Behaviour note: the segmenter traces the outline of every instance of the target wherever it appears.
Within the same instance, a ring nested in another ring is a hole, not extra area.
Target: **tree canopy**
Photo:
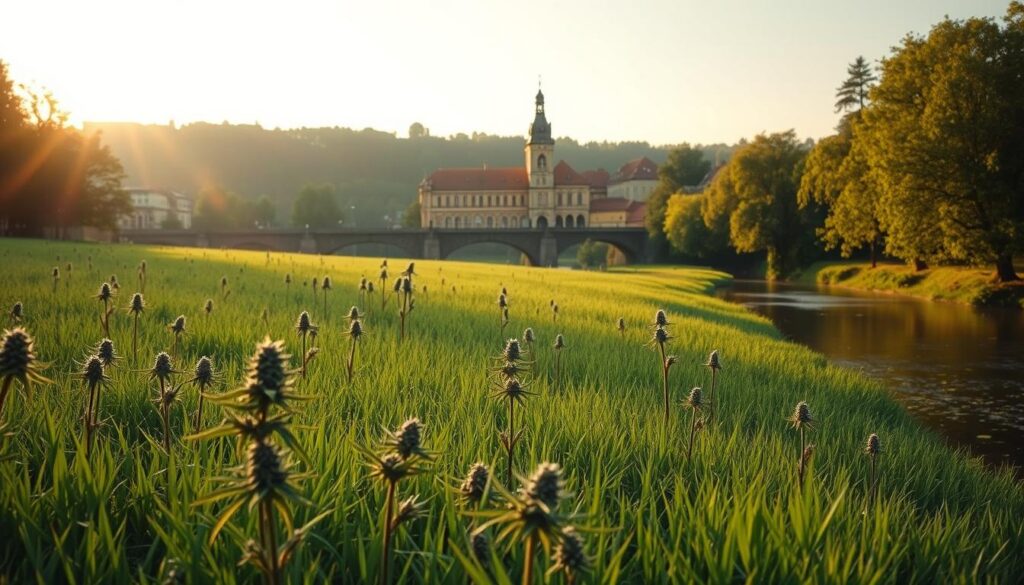
[[[837,88],[835,108],[835,112],[861,110],[867,103],[869,90],[877,80],[871,67],[862,56],[858,56],[854,62],[849,65],[847,70],[848,78]]]
[[[299,227],[309,226],[309,228],[337,228],[339,220],[343,220],[344,216],[339,206],[333,185],[325,184],[323,185],[307,185],[299,192],[294,204],[292,214],[292,225]]]

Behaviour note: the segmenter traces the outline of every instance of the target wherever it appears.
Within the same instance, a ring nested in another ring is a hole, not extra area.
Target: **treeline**
[[[125,165],[127,185],[170,188],[196,197],[205,190],[236,195],[243,204],[266,196],[275,206],[277,226],[291,224],[295,199],[306,186],[327,187],[333,191],[337,207],[360,227],[377,227],[398,219],[416,197],[418,183],[433,170],[443,167],[523,166],[523,136],[497,136],[480,133],[433,137],[419,124],[413,124],[407,138],[371,129],[357,130],[337,128],[266,129],[256,125],[194,123],[189,125],[87,124],[87,132],[101,131],[104,140]],[[651,145],[645,142],[580,143],[570,138],[558,138],[555,153],[579,171],[601,168],[613,173],[627,161],[644,156],[662,164],[672,147]],[[708,161],[727,159],[733,146],[718,144],[698,147]]]
[[[726,251],[766,253],[768,278],[785,277],[822,253],[821,249],[838,248],[844,256],[867,250],[874,264],[879,252],[923,268],[930,263],[955,263],[993,266],[999,282],[1017,280],[1013,258],[1024,250],[1024,4],[1012,2],[1002,22],[986,18],[941,21],[925,36],[907,35],[875,72],[861,57],[850,66],[848,79],[838,88],[836,110],[844,113],[835,133],[808,149],[791,131],[759,136],[741,146],[702,195],[671,194],[662,212],[653,207],[648,226],[658,236],[665,236],[677,252],[707,258]]]
[[[6,63],[0,60],[0,235],[40,236],[45,235],[61,237],[64,229],[73,226],[89,226],[112,230],[119,215],[131,210],[129,198],[121,189],[123,170],[118,160],[96,136],[87,136],[66,125],[66,117],[52,94],[16,85],[9,75]]]

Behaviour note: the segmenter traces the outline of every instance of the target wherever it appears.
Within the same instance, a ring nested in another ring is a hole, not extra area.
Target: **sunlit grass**
[[[21,300],[20,325],[30,331],[50,384],[33,384],[32,400],[9,400],[2,413],[6,432],[0,443],[0,569],[14,581],[132,582],[154,580],[173,569],[195,582],[249,583],[259,577],[251,566],[238,567],[247,538],[258,533],[256,514],[238,514],[211,545],[207,544],[222,507],[191,505],[217,488],[216,477],[231,477],[239,459],[237,442],[229,438],[198,442],[181,439],[194,431],[200,395],[192,383],[180,387],[165,435],[147,371],[158,351],[174,352],[178,378],[192,380],[191,366],[207,355],[216,369],[210,395],[238,388],[253,346],[266,336],[284,341],[298,369],[303,342],[295,320],[305,309],[316,326],[319,354],[296,384],[297,392],[315,397],[293,416],[292,429],[310,462],[295,469],[313,474],[296,488],[312,505],[294,509],[296,527],[327,511],[282,571],[288,582],[376,582],[384,565],[384,542],[388,542],[393,581],[465,583],[468,577],[519,580],[526,547],[496,541],[489,569],[474,560],[473,522],[455,486],[475,462],[487,464],[505,488],[507,456],[498,434],[507,428],[507,402],[493,400],[495,357],[501,354],[494,299],[504,286],[509,310],[507,338],[531,327],[529,405],[516,410],[514,471],[524,477],[546,461],[560,464],[572,500],[560,506],[576,515],[590,565],[581,582],[1014,582],[1023,571],[1024,495],[1009,473],[991,473],[914,423],[878,386],[800,346],[785,342],[767,320],[705,294],[725,275],[708,270],[664,267],[596,273],[491,265],[416,261],[415,302],[402,342],[400,307],[412,300],[384,285],[360,303],[360,280],[382,282],[380,260],[172,248],[112,247],[0,240],[5,269],[0,295],[5,313]],[[419,494],[425,512],[385,535],[386,490],[377,486],[361,449],[413,416],[426,427],[433,465],[402,483],[402,494]],[[108,326],[120,358],[108,367],[90,458],[85,458],[83,411],[89,399],[80,366],[105,335],[96,290],[114,273],[122,284]],[[800,400],[813,406],[815,452],[800,490],[797,455],[801,439],[786,420]],[[664,350],[677,358],[669,373],[670,415],[666,425],[659,349],[648,346],[657,309],[665,309],[672,333]],[[709,388],[716,371],[716,412],[688,446],[698,413],[683,404],[693,387]],[[124,311],[138,285],[135,272],[145,259],[145,311]],[[358,306],[361,329],[350,382],[351,306]],[[200,423],[209,429],[226,415],[222,407],[207,401]],[[871,432],[885,438],[885,453],[875,461],[864,452]],[[74,279],[53,287],[51,267],[74,263]],[[189,324],[176,343],[166,326],[183,314]],[[538,578],[556,563],[537,549],[534,576]],[[311,282],[330,276],[330,294],[312,294]],[[717,348],[721,370],[707,367],[709,353]],[[134,317],[138,317],[138,358],[132,352]],[[553,349],[557,334],[564,335],[565,349]],[[169,457],[161,442],[172,438]]]

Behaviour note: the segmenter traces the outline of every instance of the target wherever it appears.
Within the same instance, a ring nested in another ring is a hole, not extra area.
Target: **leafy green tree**
[[[682,191],[684,187],[697,185],[710,169],[712,164],[705,159],[703,150],[684,143],[669,152],[666,162],[658,168],[659,182],[646,201],[645,224],[651,239],[652,249],[660,256],[666,255],[669,250],[664,231],[665,217],[668,199],[674,194]]]
[[[402,226],[406,228],[421,228],[421,205],[418,199],[410,203],[408,207],[405,210],[402,217]]]
[[[835,108],[837,112],[858,110],[864,108],[867,102],[870,88],[878,80],[871,67],[862,56],[858,56],[855,61],[848,66],[848,78],[837,90]]]
[[[607,244],[600,242],[595,242],[588,238],[583,243],[578,246],[577,253],[577,262],[583,269],[596,268],[606,264],[610,249]]]
[[[294,203],[292,215],[292,225],[299,227],[307,225],[311,228],[337,228],[339,222],[344,217],[338,203],[334,186],[329,184],[317,185],[307,184],[299,193]]]
[[[767,279],[782,278],[792,273],[798,266],[803,241],[801,232],[809,231],[810,213],[801,211],[797,201],[797,193],[805,152],[792,130],[785,132],[759,136],[737,151],[719,175],[728,174],[715,180],[706,200],[707,205],[701,210],[708,226],[717,226],[728,216],[730,244],[739,252],[752,252],[765,251],[767,255]]]
[[[263,195],[258,199],[251,203],[250,211],[253,221],[257,222],[260,226],[269,227],[274,224],[276,217],[277,209],[268,195]]]
[[[687,256],[701,258],[706,258],[725,250],[728,244],[728,228],[714,232],[704,222],[702,211],[707,194],[677,194],[670,197],[667,207],[664,229],[667,238],[674,249]]]
[[[239,227],[238,214],[239,201],[236,195],[218,186],[203,188],[197,196],[193,214],[192,227],[196,230],[207,230],[230,229]]]
[[[408,132],[408,137],[411,139],[417,139],[429,136],[429,132],[420,122],[415,122],[410,125]]]
[[[886,251],[904,259],[949,260],[994,265],[999,281],[1017,280],[1012,259],[1024,249],[1024,106],[1024,4],[1012,2],[1003,26],[992,19],[945,20],[933,27],[927,37],[908,36],[889,58],[883,60],[881,80],[871,93],[872,104],[863,110],[864,127],[855,140],[863,140],[867,160],[882,195],[879,204],[881,226],[887,232]]]

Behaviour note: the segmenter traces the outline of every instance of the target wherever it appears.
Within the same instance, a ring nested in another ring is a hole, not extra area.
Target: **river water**
[[[821,286],[784,284],[739,280],[716,291],[719,297],[744,305],[772,320],[786,337],[825,354],[833,363],[859,370],[885,384],[913,416],[957,445],[965,446],[992,465],[1016,465],[1018,474],[1024,466],[1024,311],[1009,309],[980,309],[968,306]]]

